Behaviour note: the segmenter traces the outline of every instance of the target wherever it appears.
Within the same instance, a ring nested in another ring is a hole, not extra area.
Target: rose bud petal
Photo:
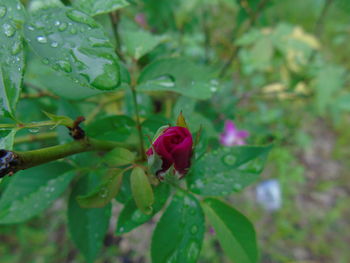
[[[160,157],[162,161],[161,168],[156,171],[157,176],[158,174],[165,173],[172,165],[176,172],[181,175],[185,175],[190,167],[191,161],[193,142],[192,136],[188,129],[184,127],[174,126],[165,129],[156,139],[146,153],[149,159],[153,162],[154,158],[154,154]]]

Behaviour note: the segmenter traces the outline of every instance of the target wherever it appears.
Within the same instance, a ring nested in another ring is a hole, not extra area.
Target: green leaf
[[[124,142],[128,141],[133,133],[136,135],[136,129],[134,120],[127,116],[106,116],[108,117],[100,118],[93,122],[86,127],[86,131],[89,136],[99,139],[110,140],[115,141]]]
[[[214,228],[219,241],[224,251],[233,262],[246,263],[254,263],[258,262],[258,250],[256,240],[256,236],[254,228],[251,222],[246,217],[229,205],[215,198],[206,198],[202,204],[207,217]]]
[[[43,63],[49,65],[55,70],[63,74],[72,79],[75,83],[84,87],[95,88],[102,90],[111,90],[118,87],[120,79],[118,60],[113,47],[104,32],[102,27],[92,18],[83,12],[70,8],[53,8],[36,11],[24,27],[24,35],[27,41],[36,54],[40,56]]]
[[[123,42],[126,48],[127,53],[132,57],[137,60],[139,59],[143,56],[151,51],[164,40],[164,37],[153,35],[150,33],[146,31],[142,30],[135,31],[129,30],[125,30],[125,31],[122,35]]]
[[[151,214],[153,209],[152,206],[154,202],[154,196],[153,191],[148,178],[143,169],[139,167],[135,167],[131,172],[130,181],[131,188],[133,197],[138,208],[145,214]]]
[[[79,9],[92,16],[108,13],[125,7],[129,5],[129,3],[125,0],[77,0],[73,2],[73,6],[74,6]]]
[[[137,89],[140,91],[172,91],[180,94],[186,96],[198,99],[207,99],[211,97],[212,93],[211,89],[213,80],[212,73],[207,69],[197,65],[192,62],[182,58],[170,58],[166,59],[160,59],[150,64],[142,71],[138,80],[138,84]]]
[[[21,90],[23,76],[24,62],[23,42],[22,29],[22,24],[24,20],[24,8],[18,0],[3,0],[0,4],[0,23],[1,27],[0,40],[1,45],[0,52],[0,116],[14,117],[15,109]]]
[[[49,113],[44,111],[44,114],[55,123],[56,127],[57,125],[61,125],[69,127],[73,127],[74,121],[70,118],[66,116],[61,116]]]
[[[254,182],[262,171],[264,167],[268,153],[271,147],[269,146],[264,147],[256,146],[238,146],[234,147],[226,147],[206,154],[201,158],[195,162],[190,172],[186,177],[190,188],[194,193],[206,196],[218,196],[227,195],[234,191],[239,191]]]
[[[51,7],[64,7],[64,4],[59,0],[31,0],[28,5],[28,9],[30,12],[34,12],[40,9],[45,9]]]
[[[332,65],[323,67],[317,74],[316,79],[316,107],[319,114],[324,114],[327,107],[332,103],[335,98],[334,97],[335,92],[339,90],[344,87],[345,71],[343,68]]]
[[[166,202],[169,196],[170,188],[168,184],[163,183],[154,188],[154,197],[155,201],[153,205],[153,210],[152,214],[148,215],[145,214],[139,209],[137,207],[134,200],[129,200],[125,205],[119,216],[116,230],[116,234],[121,234],[126,233],[131,231],[137,227],[148,221],[157,213],[162,209]]]
[[[48,207],[51,203],[61,195],[75,175],[73,171],[69,171],[72,167],[64,163],[55,162],[31,168],[27,170],[21,171],[15,174],[0,199],[0,224],[18,223],[26,220],[38,214]]]
[[[112,167],[116,167],[126,165],[132,163],[135,159],[135,154],[128,150],[129,149],[121,148],[117,147],[106,154],[103,159],[102,162]]]
[[[114,198],[115,198],[119,191],[122,182],[123,174],[123,170],[119,169],[112,169],[107,171],[105,177],[100,185],[87,195],[78,196],[77,200],[80,206],[84,208],[98,208],[106,206]]]
[[[94,175],[90,175],[82,178],[77,184],[73,190],[70,197],[68,207],[68,226],[73,240],[78,248],[86,258],[87,262],[92,263],[96,258],[101,248],[104,237],[108,229],[109,221],[111,214],[111,206],[110,204],[102,208],[85,209],[80,207],[76,200],[77,196],[84,195],[89,191],[93,190],[96,185]]]
[[[13,130],[0,130],[0,149],[12,150],[14,142],[15,135],[17,131],[16,129],[11,129]]]
[[[94,89],[88,89],[74,82],[74,80],[67,76],[59,72],[54,70],[48,65],[42,63],[39,58],[35,57],[30,60],[26,68],[26,71],[24,77],[24,81],[29,84],[31,84],[43,90],[48,90],[61,97],[72,100],[78,100],[82,99],[106,92],[106,91]]]
[[[161,263],[180,262],[193,263],[197,261],[201,249],[205,228],[204,215],[199,203],[195,197],[191,195],[178,192],[174,197],[171,203],[161,218],[154,231],[152,239],[151,251],[152,263]]]

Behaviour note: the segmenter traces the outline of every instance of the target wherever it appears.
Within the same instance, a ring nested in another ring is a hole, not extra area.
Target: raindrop
[[[32,26],[27,26],[27,29],[31,31],[34,31],[36,29]]]
[[[0,18],[3,18],[6,14],[7,10],[5,6],[0,6]]]
[[[57,20],[54,22],[55,27],[56,26],[60,26],[61,22]]]
[[[192,234],[196,234],[198,231],[198,226],[197,225],[193,225],[191,228],[191,232]]]
[[[217,91],[217,87],[213,86],[210,87],[211,92],[213,92],[213,93]]]
[[[8,24],[4,24],[3,27],[4,32],[7,37],[11,37],[15,34],[16,30],[12,25]]]
[[[71,28],[70,33],[72,34],[76,34],[77,33],[77,29],[75,28]]]
[[[225,155],[224,162],[228,165],[234,165],[234,164],[236,160],[236,158],[232,155],[227,155],[226,157]]]
[[[123,233],[125,229],[123,228],[125,227],[120,227],[119,230],[119,232]]]
[[[241,190],[242,189],[242,185],[238,183],[235,183],[233,186],[234,190],[237,191]]]
[[[71,19],[73,21],[80,23],[86,24],[92,27],[96,27],[97,25],[95,21],[90,17],[86,14],[77,10],[70,10],[66,12],[67,17]]]
[[[11,50],[11,54],[14,55],[18,54],[21,50],[22,48],[22,43],[18,41],[16,41],[13,45]]]
[[[19,3],[18,2],[16,6],[17,10],[21,10],[21,4]]]
[[[61,61],[57,61],[56,65],[57,65],[59,69],[63,70],[64,72],[68,73],[72,72],[72,68],[70,63],[64,60],[59,60]]]
[[[31,133],[38,133],[39,132],[39,128],[31,128],[27,130]]]
[[[188,262],[194,262],[196,261],[200,251],[199,247],[197,243],[198,242],[191,242],[191,244],[189,245],[187,253],[188,257]]]
[[[58,30],[62,32],[66,30],[68,26],[67,23],[64,22],[62,23],[58,26]]]
[[[36,39],[38,42],[43,44],[47,43],[47,38],[44,36],[38,36]]]
[[[108,192],[109,192],[107,188],[102,188],[99,192],[100,197],[105,198],[108,196]]]
[[[58,47],[58,43],[54,41],[51,43],[51,47],[54,47],[52,48]]]
[[[42,58],[42,63],[46,65],[50,64],[49,63],[49,59],[48,58],[44,58],[43,60]]]

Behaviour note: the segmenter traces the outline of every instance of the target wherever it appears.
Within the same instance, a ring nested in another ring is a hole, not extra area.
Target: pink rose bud
[[[156,139],[146,153],[149,159],[154,155],[153,149],[160,158],[162,162],[161,167],[156,173],[158,175],[165,172],[173,165],[176,172],[182,175],[186,174],[191,163],[192,150],[193,142],[191,134],[187,128],[178,126],[174,126],[165,129]]]

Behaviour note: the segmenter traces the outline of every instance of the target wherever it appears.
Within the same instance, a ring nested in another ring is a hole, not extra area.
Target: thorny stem
[[[116,147],[121,146],[121,143],[93,139],[86,137],[81,140],[77,140],[72,142],[60,145],[53,146],[40,149],[22,152],[13,151],[19,164],[15,166],[12,171],[13,172],[29,168],[46,163],[79,153],[93,151],[109,151]]]

